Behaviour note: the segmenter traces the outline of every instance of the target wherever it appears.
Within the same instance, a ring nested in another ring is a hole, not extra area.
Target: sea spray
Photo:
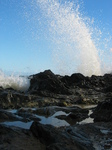
[[[36,0],[37,5],[39,5],[42,11],[43,16],[47,18],[46,19],[47,26],[52,38],[52,43],[54,43],[53,54],[54,62],[56,63],[58,70],[61,74],[70,74],[75,72],[79,72],[87,76],[96,75],[101,75],[100,60],[98,56],[98,51],[92,38],[92,31],[89,25],[90,20],[83,16],[79,10],[79,6],[77,3],[73,3],[69,1],[62,2],[57,0]]]
[[[14,74],[10,75],[8,75],[4,74],[1,70],[0,73],[0,86],[4,88],[4,89],[8,88],[12,88],[18,91],[27,91],[30,85],[30,81],[27,77],[23,77],[18,75],[12,75]]]

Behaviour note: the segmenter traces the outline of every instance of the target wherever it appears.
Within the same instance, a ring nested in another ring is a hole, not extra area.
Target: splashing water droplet
[[[53,57],[57,66],[57,67],[62,74],[70,74],[74,72],[79,72],[85,75],[90,76],[94,74],[97,75],[101,75],[100,62],[98,55],[98,52],[93,40],[92,39],[92,33],[89,27],[87,20],[87,18],[82,17],[82,15],[79,10],[79,5],[71,2],[65,2],[62,3],[57,0],[52,0],[54,1],[48,0],[37,0],[37,4],[40,5],[40,9],[41,8],[44,15],[47,19],[49,21],[47,21],[50,33],[52,38],[52,42],[54,43],[55,47],[53,51]]]

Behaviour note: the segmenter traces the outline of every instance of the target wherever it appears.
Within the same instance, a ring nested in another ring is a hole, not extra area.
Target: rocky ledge
[[[29,90],[25,92],[17,91],[11,88],[6,89],[0,88],[0,145],[0,149],[5,150],[27,150],[35,150],[37,149],[44,150],[95,150],[112,149],[112,84],[112,74],[106,74],[103,76],[96,76],[86,77],[81,74],[77,73],[70,76],[64,76],[56,75],[49,70],[45,71],[34,75],[29,76],[30,81],[30,85]]]

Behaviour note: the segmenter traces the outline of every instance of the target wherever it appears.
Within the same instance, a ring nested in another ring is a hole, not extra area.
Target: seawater
[[[24,77],[17,75],[12,75],[14,74],[10,75],[7,75],[1,71],[0,74],[0,86],[4,88],[4,89],[8,88],[12,88],[18,91],[27,91],[30,85],[30,79],[29,81],[28,77],[22,76]]]

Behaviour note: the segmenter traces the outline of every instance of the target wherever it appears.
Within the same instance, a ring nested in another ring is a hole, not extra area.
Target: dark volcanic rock
[[[39,96],[36,96],[25,93],[13,90],[14,89],[4,89],[0,91],[0,109],[7,109],[11,108],[13,109],[17,108],[15,109],[22,107],[30,107],[28,106],[32,107],[32,106],[31,102],[35,103],[35,107],[37,105],[33,100],[37,98]]]
[[[33,76],[30,82],[30,87],[29,89],[30,93],[41,94],[42,94],[42,91],[44,95],[45,94],[44,91],[47,91],[47,95],[50,91],[50,93],[55,93],[60,94],[58,93],[65,94],[70,94],[69,90],[68,89],[64,84],[64,83],[61,82],[60,77],[61,76],[57,76],[50,71],[51,70],[47,70],[38,74],[34,75]]]
[[[24,108],[19,109],[16,113],[17,115],[23,117],[24,120],[31,120],[35,121],[39,121],[42,120],[33,114],[33,110],[31,109],[25,108],[27,109]]]
[[[87,150],[89,149],[94,150],[93,146],[88,136],[79,130],[78,129],[77,127],[69,127],[64,129],[60,128],[56,128],[52,126],[48,125],[42,125],[36,122],[34,122],[31,127],[30,129],[35,136],[44,144],[47,146],[47,150],[76,150],[74,149],[79,150]]]
[[[90,77],[86,77],[79,73],[72,74],[71,76],[62,76],[56,75],[49,70],[46,70],[46,71],[39,73],[30,77],[31,79],[30,83],[31,83],[30,87],[28,91],[30,94],[43,96],[48,97],[58,98],[65,95],[67,96],[71,96],[70,98],[70,102],[74,103],[87,104],[95,104],[99,102],[97,101],[103,101],[104,99],[105,90],[104,89],[110,86],[111,76],[112,75],[96,76],[94,75]],[[57,104],[63,104],[61,102]],[[90,92],[91,90],[91,94]]]
[[[0,150],[44,150],[46,149],[44,145],[39,142],[40,141],[36,139],[30,131],[24,129],[16,128],[7,127],[2,125],[0,125]]]
[[[73,113],[80,114],[81,114],[86,117],[88,116],[88,112],[90,112],[86,109],[82,109],[76,106],[70,107],[65,107],[53,106],[49,106],[47,107],[43,107],[35,109],[33,112],[34,113],[39,115],[50,116],[54,114],[59,111],[62,111],[67,113],[68,114],[72,113],[75,114]],[[69,116],[72,117],[72,114]]]
[[[104,101],[107,97],[111,97],[112,95],[112,84],[111,86],[112,80],[112,75],[110,74],[106,74],[103,76],[96,76],[94,75],[90,77],[86,77],[79,73],[73,74],[70,76],[64,76],[56,75],[49,70],[46,70],[46,71],[33,75],[29,77],[31,79],[30,83],[31,83],[29,90],[25,93],[11,89],[4,89],[0,86],[0,108],[4,108],[5,109],[10,108],[31,107],[52,106],[52,105],[57,106],[69,106],[73,104],[96,104],[100,101]]]
[[[112,148],[112,123],[110,122],[105,122],[107,123],[101,122],[96,122],[98,123],[86,124],[85,124],[78,126],[78,128],[80,131],[85,133],[91,140],[95,149],[96,150],[103,150],[107,149],[111,150]],[[89,149],[88,147],[88,150],[91,150],[91,148]]]
[[[98,105],[91,116],[94,117],[94,121],[97,122],[101,122],[102,121],[107,122],[111,121],[112,123],[112,99],[111,99],[101,102],[100,101]]]
[[[76,85],[80,85],[84,82],[85,78],[82,74],[78,73],[74,73],[76,74],[72,74],[69,78],[69,76],[65,76],[60,80],[69,86]]]
[[[0,122],[9,121],[13,121],[22,120],[24,119],[21,119],[15,115],[10,112],[8,112],[4,110],[0,110]]]
[[[112,85],[108,86],[107,87],[102,90],[107,93],[108,92],[112,92]]]

